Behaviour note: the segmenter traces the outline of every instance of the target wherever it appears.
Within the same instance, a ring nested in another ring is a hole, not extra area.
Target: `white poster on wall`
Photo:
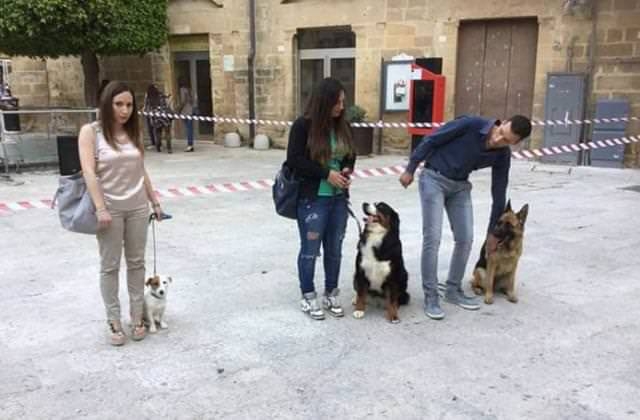
[[[385,63],[384,108],[384,112],[401,111],[409,111],[409,85],[412,77],[411,68],[412,61],[393,61]]]

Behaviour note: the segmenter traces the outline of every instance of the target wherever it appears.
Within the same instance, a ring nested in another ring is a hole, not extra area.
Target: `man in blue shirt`
[[[468,180],[469,174],[476,169],[492,167],[492,181],[491,190],[493,202],[488,231],[492,230],[505,208],[511,153],[509,146],[514,145],[530,135],[531,123],[529,119],[519,114],[503,122],[471,116],[462,116],[446,124],[434,133],[425,137],[412,153],[405,172],[401,176],[399,181],[406,189],[413,181],[413,175],[420,162],[425,162],[425,168],[419,176],[419,186],[423,218],[423,242],[421,264],[423,290],[425,295],[425,314],[432,319],[444,319],[444,313],[439,305],[437,271],[438,252],[442,234],[443,214],[445,208],[451,227],[455,243],[446,285],[445,300],[468,310],[477,310],[480,306],[475,299],[464,295],[461,286],[473,240],[473,214],[471,196],[472,185]],[[496,241],[490,233],[487,238],[487,247],[495,246]]]

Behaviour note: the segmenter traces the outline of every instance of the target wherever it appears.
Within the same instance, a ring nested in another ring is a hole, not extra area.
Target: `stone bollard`
[[[267,135],[263,134],[259,134],[255,136],[254,141],[254,149],[259,150],[268,150],[269,148],[269,138]]]
[[[231,133],[226,133],[224,137],[224,146],[227,147],[233,148],[242,146],[241,145],[241,139],[239,134],[234,132],[229,132]]]

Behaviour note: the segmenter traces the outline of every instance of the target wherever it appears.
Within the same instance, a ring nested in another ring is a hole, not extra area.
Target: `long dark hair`
[[[130,117],[124,125],[124,129],[133,143],[143,155],[144,149],[140,133],[138,118],[136,113],[137,109],[134,91],[129,86],[122,82],[118,81],[112,81],[107,84],[101,96],[100,107],[100,121],[105,139],[110,146],[115,150],[119,150],[118,146],[113,135],[113,124],[115,120],[113,110],[113,98],[118,95],[124,92],[128,92],[133,96],[132,109],[132,113]]]
[[[352,136],[350,127],[345,119],[344,111],[337,117],[332,117],[332,110],[339,100],[341,92],[345,91],[341,82],[333,78],[325,78],[315,87],[307,105],[304,116],[311,121],[308,143],[311,159],[324,165],[328,163],[331,158],[331,147],[329,139],[331,130],[335,131],[336,139],[336,149],[342,151],[346,155],[353,154]]]

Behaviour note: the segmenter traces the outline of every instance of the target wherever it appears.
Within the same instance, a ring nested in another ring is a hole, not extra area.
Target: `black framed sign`
[[[411,77],[411,66],[414,60],[404,60],[400,61],[391,61],[383,63],[384,76],[383,95],[384,112],[405,112],[409,110],[409,85]]]

